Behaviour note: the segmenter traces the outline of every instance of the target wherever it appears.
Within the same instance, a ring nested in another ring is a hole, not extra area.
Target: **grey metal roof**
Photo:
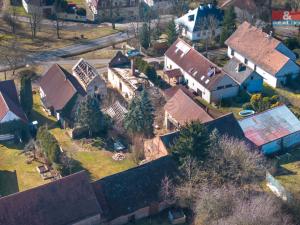
[[[238,121],[246,137],[257,146],[261,146],[268,143],[286,136],[298,131],[300,131],[300,122],[294,114],[289,110],[287,106],[283,105],[254,115]]]
[[[239,73],[236,69],[240,63],[237,59],[233,58],[223,67],[223,70],[233,79],[239,84],[241,84],[245,82],[250,75],[255,75],[260,76],[260,75],[245,65],[243,63],[243,68]]]

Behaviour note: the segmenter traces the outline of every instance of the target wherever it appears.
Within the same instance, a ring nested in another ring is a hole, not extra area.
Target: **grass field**
[[[289,151],[290,155],[288,154],[285,155],[280,157],[279,163],[283,169],[284,174],[276,177],[285,188],[289,191],[298,199],[300,199],[300,148],[296,148],[296,149],[290,152]]]
[[[15,146],[5,146],[0,144],[0,195],[4,196],[10,194],[20,191],[22,191],[44,184],[48,182],[42,179],[36,170],[36,166],[40,164],[34,162],[31,164],[27,164],[25,155],[20,154],[20,149]]]

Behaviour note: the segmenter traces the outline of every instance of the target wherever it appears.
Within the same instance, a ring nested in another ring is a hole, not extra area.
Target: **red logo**
[[[296,20],[300,21],[300,11],[291,11],[277,10],[273,10],[272,13],[272,20],[275,21],[298,21]]]

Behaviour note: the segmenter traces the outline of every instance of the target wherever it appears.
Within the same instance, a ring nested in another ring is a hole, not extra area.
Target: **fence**
[[[290,202],[292,201],[292,194],[286,190],[284,186],[273,176],[268,172],[266,174],[266,179],[267,185],[274,194],[278,197],[285,201]]]

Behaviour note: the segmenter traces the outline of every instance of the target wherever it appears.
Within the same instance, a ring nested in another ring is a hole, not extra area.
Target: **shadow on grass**
[[[298,173],[289,170],[281,166],[280,165],[277,169],[276,174],[276,176],[284,176],[295,175]]]
[[[81,171],[85,171],[87,174],[90,180],[92,179],[92,175],[91,174],[87,169],[83,167],[81,162],[77,160],[73,159],[75,158],[69,158],[68,156],[68,160],[70,160],[70,163],[71,165],[63,170],[63,176],[67,176]]]
[[[0,171],[0,195],[3,196],[9,195],[14,193],[19,192],[19,189],[17,176],[16,171],[8,171],[4,170],[6,171]]]
[[[15,140],[4,141],[0,141],[0,145],[2,145],[9,149],[23,150],[24,148],[24,143],[21,143],[17,141],[14,139]],[[0,153],[1,155],[1,151]]]
[[[32,121],[38,121],[39,125],[39,126],[44,125],[46,125],[47,124],[49,128],[50,129],[58,127],[58,126],[57,122],[52,120],[48,118],[44,115],[39,112],[39,111],[34,110],[31,112],[30,119]]]
[[[286,150],[283,152],[278,153],[278,155],[277,156],[279,165],[285,165],[283,164],[293,163],[299,161],[299,168],[300,166],[300,147],[298,147],[291,150]]]

